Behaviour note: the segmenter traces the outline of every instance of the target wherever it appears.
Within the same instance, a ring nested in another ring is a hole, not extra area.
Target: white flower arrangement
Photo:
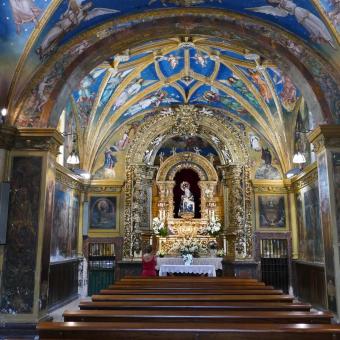
[[[167,230],[164,221],[161,221],[158,217],[154,217],[156,218],[153,218],[153,222],[152,226],[153,230],[156,235],[165,236],[167,235]]]
[[[213,217],[209,222],[205,229],[204,230],[205,233],[208,234],[212,236],[216,236],[221,230],[221,224],[218,218],[214,217]]]
[[[219,249],[216,254],[217,257],[224,257],[226,255],[223,249]]]
[[[165,255],[166,254],[162,251],[157,251],[156,256],[161,257],[159,258],[163,258]]]
[[[199,252],[200,252],[201,248],[200,244],[195,240],[191,238],[185,240],[179,245],[178,250],[182,256],[188,254],[198,256]]]
[[[193,257],[192,254],[189,253],[189,254],[182,255],[183,261],[184,261],[184,265],[191,265],[193,261]]]

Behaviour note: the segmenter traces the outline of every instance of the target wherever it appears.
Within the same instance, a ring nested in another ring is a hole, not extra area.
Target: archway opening
[[[201,218],[201,213],[200,209],[201,205],[201,191],[198,185],[200,179],[198,175],[194,170],[190,169],[183,169],[176,173],[174,180],[176,183],[173,190],[174,198],[174,218],[180,218],[179,213],[180,206],[181,202],[181,198],[183,194],[181,187],[181,183],[188,182],[190,186],[190,190],[194,197],[195,208],[194,211],[195,215],[193,216],[196,218]]]

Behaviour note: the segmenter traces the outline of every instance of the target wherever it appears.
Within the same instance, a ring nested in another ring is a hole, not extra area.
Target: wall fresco
[[[55,190],[54,206],[52,230],[51,255],[50,262],[60,261],[71,258],[75,258],[77,254],[77,242],[79,218],[79,194],[73,189],[69,188],[61,183],[57,183]]]
[[[337,314],[337,306],[335,288],[334,256],[333,245],[332,229],[330,211],[330,201],[329,182],[327,162],[327,158],[326,151],[318,156],[318,167],[319,189],[321,221],[323,229],[324,246],[326,279],[328,300],[328,308]]]

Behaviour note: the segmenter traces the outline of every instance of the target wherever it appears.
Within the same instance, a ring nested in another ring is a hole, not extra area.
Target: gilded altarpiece
[[[181,233],[181,235],[200,235],[199,230],[205,226],[211,214],[216,214],[222,221],[223,229],[220,235],[228,242],[228,255],[238,260],[251,259],[253,254],[252,247],[253,232],[252,221],[252,190],[250,180],[251,173],[248,149],[242,135],[232,124],[220,117],[210,115],[208,111],[201,108],[188,105],[184,105],[156,115],[151,115],[138,129],[134,138],[134,142],[129,145],[126,156],[126,180],[124,190],[124,258],[139,256],[142,241],[141,234],[149,233],[151,238],[151,217],[166,217],[171,233]],[[175,221],[173,214],[173,179],[181,167],[190,168],[200,176],[199,184],[201,193],[200,208],[201,215],[199,219],[193,218],[186,220],[185,225]],[[208,159],[196,153],[191,152],[189,157],[188,152],[176,153],[162,161],[159,168],[153,164],[157,153],[161,146],[160,139],[164,141],[174,136],[199,136],[213,145],[218,145],[216,149],[221,165],[214,167]],[[165,169],[171,162],[172,166]]]
[[[218,181],[218,176],[216,171],[209,161],[202,156],[189,152],[183,152],[172,156],[166,159],[161,165],[157,174],[156,182],[159,194],[158,209],[158,217],[162,220],[167,221],[167,226],[169,234],[167,237],[160,237],[158,246],[159,250],[169,255],[178,255],[178,246],[186,239],[192,238],[201,245],[203,254],[208,252],[208,243],[215,238],[204,235],[203,231],[210,219],[215,216],[216,204],[216,188]],[[175,175],[183,169],[191,169],[197,173],[199,177],[198,185],[201,189],[200,206],[201,218],[186,217],[182,218],[175,218],[174,203],[174,197]]]

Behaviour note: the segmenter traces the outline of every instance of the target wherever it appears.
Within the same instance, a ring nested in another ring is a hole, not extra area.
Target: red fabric
[[[156,257],[155,259],[154,255],[150,261],[145,261],[144,257],[143,256],[142,263],[143,272],[142,270],[142,276],[156,276],[156,269],[155,271],[156,263]]]

